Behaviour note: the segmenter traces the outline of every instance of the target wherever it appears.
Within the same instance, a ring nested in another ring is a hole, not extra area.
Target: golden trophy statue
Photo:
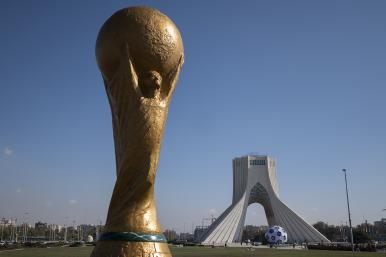
[[[96,44],[96,59],[102,74],[106,91],[111,108],[116,160],[116,167],[117,177],[109,208],[104,232],[100,237],[91,255],[93,257],[162,257],[171,256],[168,246],[157,219],[154,192],[155,179],[164,128],[168,112],[168,108],[184,59],[183,43],[179,31],[173,22],[166,16],[157,10],[146,7],[132,7],[120,10],[111,16],[104,24],[100,30]]]

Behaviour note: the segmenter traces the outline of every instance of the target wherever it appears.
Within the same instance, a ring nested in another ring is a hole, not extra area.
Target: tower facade
[[[205,245],[223,245],[226,243],[236,243],[241,242],[243,229],[248,206],[254,203],[258,203],[263,206],[269,226],[277,225],[282,227],[288,232],[288,242],[330,242],[328,239],[282,202],[279,197],[278,186],[276,175],[276,162],[274,158],[266,156],[250,155],[245,156],[233,159],[233,196],[232,203],[217,219],[200,238],[201,243]]]

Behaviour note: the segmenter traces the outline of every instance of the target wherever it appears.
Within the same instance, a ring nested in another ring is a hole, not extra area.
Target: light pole
[[[346,169],[342,169],[343,173],[344,171],[345,179],[346,195],[348,211],[349,222],[350,230],[351,242],[352,252],[354,252],[354,248],[353,235],[352,225],[351,218],[350,208],[349,201],[348,191],[347,180]]]
[[[25,214],[24,229],[23,233],[24,237],[23,239],[25,244],[27,242],[28,234],[28,217],[29,213],[27,212],[23,213]]]
[[[68,218],[70,217],[66,216],[65,219],[65,223],[64,228],[65,226],[64,237],[64,242],[67,243],[67,230]]]

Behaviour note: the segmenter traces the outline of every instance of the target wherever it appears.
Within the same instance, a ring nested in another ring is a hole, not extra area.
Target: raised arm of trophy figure
[[[164,97],[165,98],[169,101],[171,96],[172,96],[176,86],[181,68],[184,62],[184,55],[182,54],[179,59],[179,61],[178,63],[172,71],[168,74],[167,79],[168,82],[163,91],[162,94]]]
[[[114,74],[110,81],[107,81],[104,79],[105,84],[108,95],[114,92],[118,91],[125,94],[130,97],[133,97],[133,93],[139,99],[142,95],[138,85],[138,76],[131,59],[129,46],[127,44],[122,51],[121,59],[120,62],[119,67]],[[112,100],[109,95],[110,102]],[[118,88],[115,87],[122,87]]]

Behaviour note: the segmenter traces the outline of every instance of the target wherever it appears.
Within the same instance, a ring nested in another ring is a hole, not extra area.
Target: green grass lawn
[[[170,247],[174,257],[203,257],[207,256],[218,257],[264,257],[276,256],[281,257],[322,257],[327,256],[346,257],[353,256],[357,257],[386,256],[386,253],[368,253],[364,252],[352,254],[351,252],[334,251],[302,250],[267,249],[256,249],[253,251],[249,251],[245,248],[213,248],[215,249],[204,247],[182,247],[184,248]],[[10,251],[0,251],[0,257],[89,257],[93,247],[65,247],[63,248],[39,248]]]

